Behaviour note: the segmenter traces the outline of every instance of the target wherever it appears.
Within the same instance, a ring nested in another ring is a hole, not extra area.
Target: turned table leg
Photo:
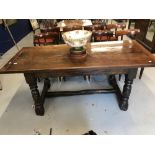
[[[139,79],[141,79],[144,71],[144,67],[142,68],[141,68],[140,72]]]
[[[125,83],[123,89],[121,101],[119,105],[120,109],[126,111],[128,108],[128,102],[132,87],[133,79],[129,79],[127,73],[125,76]]]
[[[123,89],[122,93],[118,85],[116,80],[115,75],[110,75],[109,78],[109,84],[112,85],[116,92],[116,95],[118,100],[119,106],[121,110],[126,111],[128,108],[128,102],[132,87],[133,79],[136,78],[137,70],[138,69],[130,69],[128,72],[128,74],[125,74],[125,80]]]
[[[35,109],[36,114],[42,116],[44,115],[44,111],[43,102],[41,99],[41,97],[38,89],[37,82],[37,77],[36,79],[35,74],[31,73],[26,73],[24,74],[25,78],[25,79],[30,88],[32,96],[34,101]]]

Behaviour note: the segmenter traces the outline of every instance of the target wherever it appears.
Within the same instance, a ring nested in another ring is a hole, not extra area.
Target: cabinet
[[[128,28],[131,28],[140,29],[140,33],[138,35],[137,33],[136,40],[139,42],[146,48],[150,51],[150,52],[155,53],[155,20],[153,19],[131,19],[129,20],[129,24]]]

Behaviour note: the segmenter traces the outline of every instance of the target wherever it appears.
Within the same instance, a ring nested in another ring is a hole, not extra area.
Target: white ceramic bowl
[[[62,34],[63,40],[64,38],[65,43],[72,47],[84,47],[82,46],[86,45],[87,42],[90,41],[92,33],[91,31],[83,30],[72,30],[74,31],[69,31]]]

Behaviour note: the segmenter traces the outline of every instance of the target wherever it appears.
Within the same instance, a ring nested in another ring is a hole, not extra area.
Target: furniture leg
[[[66,78],[63,76],[62,76],[58,77],[58,78],[60,82],[65,81],[66,81]]]
[[[119,74],[119,82],[121,79],[121,74]]]
[[[46,79],[45,77],[44,84],[41,96],[41,103],[44,104],[46,93],[47,95],[48,90],[50,87],[51,86],[50,81],[47,77]]]
[[[116,91],[116,95],[118,100],[119,106],[121,110],[126,111],[128,108],[128,102],[132,87],[133,80],[136,76],[137,72],[137,69],[132,69],[127,73],[129,74],[125,74],[125,82],[122,93],[117,83],[116,79],[114,75],[110,75],[109,78],[109,82],[113,87]]]
[[[90,75],[85,75],[83,76],[84,80],[88,80],[90,83],[91,77]]]
[[[128,102],[132,87],[133,79],[129,79],[127,73],[125,76],[125,83],[123,89],[121,102],[119,104],[120,109],[126,111],[128,108]]]
[[[140,80],[142,76],[144,71],[144,67],[142,69],[141,67],[139,78]]]
[[[120,89],[118,85],[116,80],[115,75],[110,75],[108,79],[110,86],[111,84],[113,88],[114,88],[118,102],[120,103],[121,101],[122,94]]]
[[[44,114],[43,99],[42,101],[38,88],[37,83],[37,78],[36,78],[34,73],[24,73],[25,79],[30,88],[32,96],[34,101],[35,109],[36,114],[41,116],[45,115]]]

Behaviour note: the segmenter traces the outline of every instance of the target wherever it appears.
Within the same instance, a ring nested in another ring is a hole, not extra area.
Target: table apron
[[[138,69],[139,68],[133,68],[129,69],[105,69],[107,70],[103,69],[90,69],[92,70],[87,69],[81,70],[82,69],[70,70],[60,71],[62,70],[56,71],[50,71],[38,72],[34,72],[34,73],[36,77],[40,77],[44,78],[51,77],[66,76],[66,77],[69,76],[77,76],[92,75],[99,75],[103,74],[108,75],[126,74],[127,74],[134,71]]]

